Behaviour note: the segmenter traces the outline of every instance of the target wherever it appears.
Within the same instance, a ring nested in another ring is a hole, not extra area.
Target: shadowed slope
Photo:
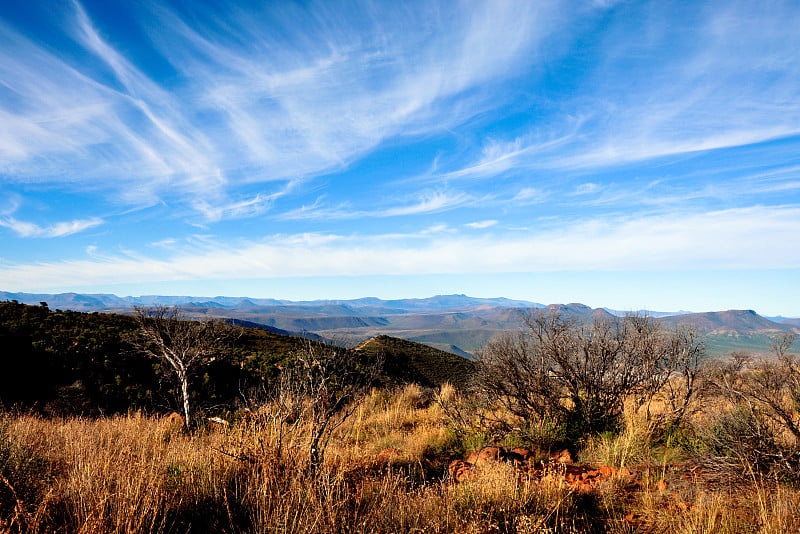
[[[472,377],[475,367],[474,363],[460,356],[418,343],[384,335],[380,335],[365,341],[358,345],[355,350],[383,356],[384,360],[384,374],[391,379],[401,382],[416,383],[427,387],[440,386],[447,381],[460,388],[464,388]]]

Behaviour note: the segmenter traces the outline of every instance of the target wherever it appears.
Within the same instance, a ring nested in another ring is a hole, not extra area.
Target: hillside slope
[[[160,372],[158,363],[137,354],[130,342],[137,335],[138,327],[132,316],[106,313],[88,313],[69,311],[55,311],[43,306],[30,306],[14,302],[0,302],[0,406],[18,405],[56,414],[69,413],[98,414],[117,413],[139,408],[158,412],[173,402],[172,382]],[[212,405],[232,404],[250,384],[260,385],[276,374],[276,366],[304,349],[312,341],[259,328],[243,328],[230,352],[230,358],[215,360],[196,377],[192,387],[198,398]]]
[[[754,310],[729,310],[718,312],[694,313],[659,318],[660,323],[671,325],[685,323],[692,324],[701,331],[708,334],[735,334],[742,335],[786,331],[792,331],[796,328],[790,323],[777,323],[759,315]]]
[[[384,374],[400,383],[416,383],[428,387],[436,387],[448,382],[460,388],[465,388],[475,372],[475,363],[460,356],[415,342],[384,335],[381,335],[367,340],[356,346],[354,350],[383,357],[384,361]]]

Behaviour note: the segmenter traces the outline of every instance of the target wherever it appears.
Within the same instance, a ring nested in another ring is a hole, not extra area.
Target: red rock
[[[566,448],[564,450],[557,452],[551,454],[551,459],[557,463],[574,463],[570,453]]]
[[[525,448],[519,447],[511,450],[510,453],[516,454],[522,458],[522,460],[526,462],[530,460],[534,455],[532,450]]]
[[[500,447],[492,446],[484,447],[470,454],[466,461],[468,463],[475,465],[476,467],[490,463],[499,461],[502,458],[504,458],[506,453]]]
[[[468,480],[472,476],[473,464],[460,460],[454,460],[449,464],[448,469],[451,481],[458,483]]]
[[[171,413],[164,417],[163,420],[168,426],[184,426],[185,422],[184,418],[179,414],[175,412],[171,412]]]
[[[379,452],[376,458],[376,462],[380,464],[386,464],[390,462],[397,457],[402,455],[402,451],[400,449],[392,447],[392,448],[385,449]]]
[[[533,456],[533,452],[531,450],[524,448],[515,448],[507,453],[507,459],[516,465],[519,466],[526,464],[531,460]]]

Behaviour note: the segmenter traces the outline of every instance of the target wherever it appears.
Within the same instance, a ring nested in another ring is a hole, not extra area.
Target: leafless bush
[[[665,404],[665,409],[660,416],[663,422],[674,427],[680,426],[688,414],[698,412],[701,408],[699,404],[692,401],[706,394],[709,389],[709,367],[705,361],[706,354],[704,345],[699,339],[699,335],[695,329],[688,326],[680,325],[670,332],[667,338],[670,348],[672,373],[669,379],[665,381],[661,390]]]
[[[730,359],[715,365],[711,379],[715,392],[729,402],[732,407],[730,413],[740,414],[739,419],[749,421],[748,425],[740,427],[747,431],[730,440],[734,445],[727,448],[731,455],[760,470],[775,471],[796,476],[800,473],[800,359],[788,352],[796,338],[790,333],[782,333],[772,340],[773,357],[756,361],[747,354],[739,353],[732,354]]]
[[[278,432],[278,450],[280,455],[284,436],[296,432],[300,425],[307,425],[308,435],[309,470],[313,475],[324,460],[324,454],[333,432],[344,423],[355,410],[373,385],[381,369],[383,360],[338,347],[307,342],[303,350],[298,353],[283,367],[273,390],[272,404],[274,411],[272,418]]]
[[[715,388],[734,404],[744,403],[752,409],[760,411],[777,430],[788,432],[796,446],[800,446],[800,361],[798,357],[787,352],[796,338],[790,333],[784,333],[774,338],[771,344],[775,357],[756,361],[746,354],[734,354],[728,362],[716,366],[714,380]]]
[[[697,369],[705,351],[696,334],[689,327],[679,327],[674,331],[666,331],[648,317],[634,315],[582,324],[556,313],[534,312],[524,316],[525,331],[517,336],[507,334],[492,341],[478,354],[479,370],[475,386],[490,400],[523,421],[540,420],[560,421],[577,434],[615,429],[618,425],[626,398],[633,396],[640,406],[649,402],[677,373],[682,374],[686,385],[682,396],[672,395],[674,417],[683,417],[690,399],[696,392]]]
[[[699,461],[706,469],[716,473],[718,479],[746,479],[757,473],[784,475],[789,474],[796,476],[798,467],[798,451],[781,444],[775,433],[775,428],[760,410],[755,409],[746,403],[741,403],[728,410],[713,413],[709,419],[696,429],[696,435],[702,445],[702,449]]]

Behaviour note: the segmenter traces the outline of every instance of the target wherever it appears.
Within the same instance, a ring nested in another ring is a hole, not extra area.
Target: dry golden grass
[[[26,415],[0,415],[0,511],[0,532],[62,532],[66,533],[253,532],[307,533],[348,532],[514,532],[518,533],[617,532],[756,532],[760,533],[797,532],[800,528],[800,491],[755,476],[734,487],[704,485],[685,480],[673,464],[677,453],[653,443],[653,430],[645,418],[629,412],[623,432],[591,440],[579,455],[580,460],[641,469],[635,488],[613,479],[582,495],[557,476],[538,478],[522,476],[506,463],[482,470],[481,477],[457,485],[444,480],[448,452],[454,438],[440,403],[429,403],[420,388],[411,386],[397,392],[373,391],[332,437],[323,469],[312,477],[307,469],[308,425],[303,421],[283,426],[271,405],[230,428],[213,426],[190,434],[162,419],[133,414],[101,419],[47,419]],[[438,394],[451,402],[459,394],[446,387]]]

